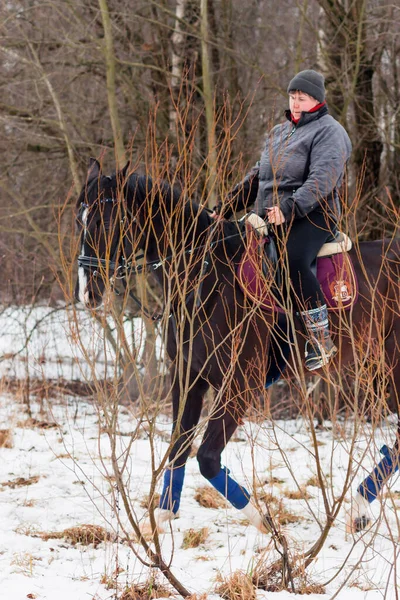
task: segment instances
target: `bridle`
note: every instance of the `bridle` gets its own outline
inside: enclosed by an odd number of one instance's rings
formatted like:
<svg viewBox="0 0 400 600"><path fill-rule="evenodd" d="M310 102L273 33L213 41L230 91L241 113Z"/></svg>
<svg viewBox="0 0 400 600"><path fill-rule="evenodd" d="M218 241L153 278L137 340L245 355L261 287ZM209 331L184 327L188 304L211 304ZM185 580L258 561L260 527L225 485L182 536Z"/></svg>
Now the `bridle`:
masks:
<svg viewBox="0 0 400 600"><path fill-rule="evenodd" d="M111 259L105 259L97 257L87 257L84 255L79 255L77 259L78 267L91 271L92 276L96 277L107 269L113 273L110 279L113 292L119 296L119 292L114 287L115 281L121 280L126 290L128 286L127 279L132 275L138 275L148 268L155 270L163 265L163 261L153 261L140 265L134 265L133 261L128 261L124 256L120 256L118 261L114 259L118 249L117 244ZM129 289L129 295L135 302L143 312L146 317L154 321L159 321L163 317L164 309L161 314L152 315L143 305L139 298ZM100 203L113 203L118 199L111 197L99 199ZM120 219L121 227L123 225L129 212L125 210ZM145 257L144 253L135 256L135 262ZM80 208L89 208L90 205L82 202ZM134 222L136 219L132 217L130 222Z"/></svg>
<svg viewBox="0 0 400 600"><path fill-rule="evenodd" d="M135 256L134 260L128 260L122 255L115 261L115 256L118 250L118 244L110 260L97 257L87 257L83 255L79 255L77 259L78 267L91 271L92 276L96 277L107 269L113 273L110 279L113 292L119 295L114 286L115 281L121 280L126 290L128 289L128 279L133 275L138 275L147 270L154 272L165 265L174 256L170 255L160 260L149 261L139 265L135 263L146 256L144 253ZM220 243L242 235L243 233L239 232L184 251L182 255L189 255L196 251L208 248L207 254L202 262L200 274L201 279L200 288L197 293L198 303L200 298L202 285L204 277L207 273L210 263L210 252ZM140 299L129 289L128 294L139 307L145 316L153 321L159 321L164 317L165 306L161 313L152 315L143 305ZM128 215L131 217L131 223L135 223L136 219L125 208L120 221L122 227ZM109 197L100 199L100 203L112 203L116 201L116 198ZM212 236L217 224L212 225L209 236ZM187 304L194 294L192 290L186 299ZM81 208L89 208L89 205L82 202ZM213 212L208 209L204 207L209 212Z"/></svg>

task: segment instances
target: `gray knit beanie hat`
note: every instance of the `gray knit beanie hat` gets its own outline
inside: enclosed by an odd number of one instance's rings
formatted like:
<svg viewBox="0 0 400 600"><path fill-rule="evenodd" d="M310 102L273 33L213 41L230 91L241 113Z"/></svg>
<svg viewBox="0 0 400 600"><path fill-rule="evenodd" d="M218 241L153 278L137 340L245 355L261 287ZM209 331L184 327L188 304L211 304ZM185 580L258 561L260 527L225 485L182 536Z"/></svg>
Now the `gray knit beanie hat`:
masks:
<svg viewBox="0 0 400 600"><path fill-rule="evenodd" d="M325 92L324 79L323 75L313 70L304 70L295 75L294 77L290 82L287 91L288 93L299 90L309 95L317 100L321 103L325 100Z"/></svg>

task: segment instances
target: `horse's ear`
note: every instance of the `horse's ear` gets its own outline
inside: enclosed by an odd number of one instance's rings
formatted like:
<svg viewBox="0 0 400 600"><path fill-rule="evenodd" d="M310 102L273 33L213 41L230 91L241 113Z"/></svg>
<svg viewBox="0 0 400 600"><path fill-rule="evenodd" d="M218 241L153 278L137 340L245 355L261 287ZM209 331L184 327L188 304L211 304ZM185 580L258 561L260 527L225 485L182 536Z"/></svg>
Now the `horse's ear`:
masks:
<svg viewBox="0 0 400 600"><path fill-rule="evenodd" d="M89 165L87 173L87 180L90 180L94 178L99 176L101 172L101 166L98 160L92 157L89 160Z"/></svg>
<svg viewBox="0 0 400 600"><path fill-rule="evenodd" d="M122 179L125 179L128 172L129 171L130 161L128 161L121 171Z"/></svg>

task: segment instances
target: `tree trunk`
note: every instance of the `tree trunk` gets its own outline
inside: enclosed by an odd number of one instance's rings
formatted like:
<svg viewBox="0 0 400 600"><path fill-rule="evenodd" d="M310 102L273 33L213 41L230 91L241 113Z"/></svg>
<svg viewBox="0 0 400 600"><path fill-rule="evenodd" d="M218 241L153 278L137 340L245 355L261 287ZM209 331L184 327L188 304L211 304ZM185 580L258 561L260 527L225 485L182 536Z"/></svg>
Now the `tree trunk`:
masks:
<svg viewBox="0 0 400 600"><path fill-rule="evenodd" d="M201 18L201 37L203 94L205 109L207 136L207 151L208 161L207 178L206 182L208 193L208 204L213 207L216 203L216 195L217 161L215 129L214 96L213 81L209 51L209 36L208 13L208 0L201 0L200 4Z"/></svg>
<svg viewBox="0 0 400 600"><path fill-rule="evenodd" d="M105 42L104 47L104 53L106 65L107 97L108 99L109 113L114 139L115 157L118 168L122 168L125 162L125 153L122 130L119 117L117 100L116 87L115 57L113 41L112 25L108 7L107 0L99 0L99 4L103 25Z"/></svg>
<svg viewBox="0 0 400 600"><path fill-rule="evenodd" d="M351 107L354 116L352 164L355 172L353 187L356 194L358 213L362 218L365 226L365 211L359 210L367 206L379 213L382 209L380 202L374 199L381 189L380 179L381 157L383 146L376 117L375 100L373 90L373 77L377 66L376 59L377 53L373 54L368 45L365 14L366 10L366 0L356 0L349 11L339 0L317 0L324 12L327 23L324 36L327 83L329 89L328 98L332 105L334 115L344 124ZM349 78L350 84L345 80Z"/></svg>

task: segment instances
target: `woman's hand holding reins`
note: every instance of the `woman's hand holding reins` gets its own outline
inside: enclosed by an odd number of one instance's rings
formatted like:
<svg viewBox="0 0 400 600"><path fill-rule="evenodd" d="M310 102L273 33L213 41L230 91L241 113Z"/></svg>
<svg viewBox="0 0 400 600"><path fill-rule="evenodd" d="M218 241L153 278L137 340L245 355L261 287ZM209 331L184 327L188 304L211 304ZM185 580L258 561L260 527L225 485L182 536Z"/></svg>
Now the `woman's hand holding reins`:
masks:
<svg viewBox="0 0 400 600"><path fill-rule="evenodd" d="M210 214L210 217L216 220L224 220L224 217L219 214L219 213L215 211Z"/></svg>
<svg viewBox="0 0 400 600"><path fill-rule="evenodd" d="M273 224L280 225L284 223L286 219L282 212L282 211L278 206L274 206L274 207L267 208L267 219L268 223Z"/></svg>

